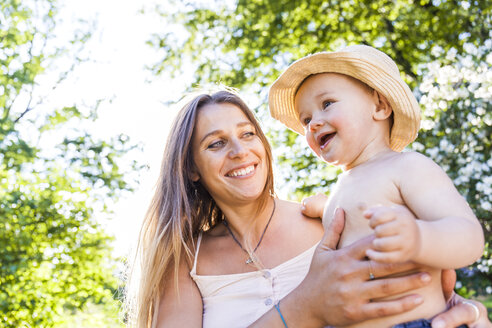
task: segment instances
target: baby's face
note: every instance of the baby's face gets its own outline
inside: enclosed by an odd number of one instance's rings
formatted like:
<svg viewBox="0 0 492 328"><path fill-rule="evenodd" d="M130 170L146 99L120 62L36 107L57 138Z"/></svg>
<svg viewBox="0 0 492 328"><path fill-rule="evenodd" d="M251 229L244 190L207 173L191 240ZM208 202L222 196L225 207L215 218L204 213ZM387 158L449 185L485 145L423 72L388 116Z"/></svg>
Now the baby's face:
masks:
<svg viewBox="0 0 492 328"><path fill-rule="evenodd" d="M309 76L299 88L295 98L295 107L299 114L300 121L305 128L306 138L311 149L326 162L348 169L356 165L367 146L374 136L375 130L373 126L375 122L371 116L376 107L377 96L369 87L355 79L341 74L331 73L323 73Z"/></svg>

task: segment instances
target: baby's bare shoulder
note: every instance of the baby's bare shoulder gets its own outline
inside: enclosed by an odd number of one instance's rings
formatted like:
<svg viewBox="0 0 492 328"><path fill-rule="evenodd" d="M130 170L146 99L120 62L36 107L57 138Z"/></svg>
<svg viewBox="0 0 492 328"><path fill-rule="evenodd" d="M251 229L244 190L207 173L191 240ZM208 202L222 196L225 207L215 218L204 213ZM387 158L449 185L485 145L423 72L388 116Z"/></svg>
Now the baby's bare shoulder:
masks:
<svg viewBox="0 0 492 328"><path fill-rule="evenodd" d="M427 167L430 168L436 167L438 165L428 157L422 154L417 152L412 151L408 152L397 153L393 156L388 159L388 162L385 163L385 166L395 169L400 170L405 170L405 171L417 169L420 170Z"/></svg>

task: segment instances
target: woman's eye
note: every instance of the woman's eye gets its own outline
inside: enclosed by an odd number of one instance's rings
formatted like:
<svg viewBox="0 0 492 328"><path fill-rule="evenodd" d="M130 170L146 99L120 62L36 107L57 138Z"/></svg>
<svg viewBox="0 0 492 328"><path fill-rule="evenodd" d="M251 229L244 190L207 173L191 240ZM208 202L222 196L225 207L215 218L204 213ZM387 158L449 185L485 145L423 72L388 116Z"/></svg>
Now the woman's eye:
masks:
<svg viewBox="0 0 492 328"><path fill-rule="evenodd" d="M216 141L207 146L207 149L216 149L221 147L225 144L224 141L220 140L218 141Z"/></svg>
<svg viewBox="0 0 492 328"><path fill-rule="evenodd" d="M246 132L243 134L243 136L248 137L254 136L255 134L254 132L250 131Z"/></svg>
<svg viewBox="0 0 492 328"><path fill-rule="evenodd" d="M334 103L331 101L324 101L322 105L323 105L323 109L325 109L331 105L332 104Z"/></svg>

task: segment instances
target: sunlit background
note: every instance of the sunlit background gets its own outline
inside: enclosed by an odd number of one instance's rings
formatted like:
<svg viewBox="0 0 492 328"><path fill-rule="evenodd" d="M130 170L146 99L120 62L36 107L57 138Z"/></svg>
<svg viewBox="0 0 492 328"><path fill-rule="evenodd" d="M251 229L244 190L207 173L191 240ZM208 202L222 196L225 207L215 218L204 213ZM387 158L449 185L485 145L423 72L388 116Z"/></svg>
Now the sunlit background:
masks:
<svg viewBox="0 0 492 328"><path fill-rule="evenodd" d="M97 137L108 138L121 134L127 135L131 143L138 145L138 149L122 159L121 165L125 166L127 160L134 159L145 166L139 173L135 191L131 193L125 193L119 201L112 205L113 214L110 220L104 220L107 216L101 215L100 222L106 227L107 231L116 236L115 251L117 255L126 255L134 243L140 223L150 199L153 187L157 177L165 140L176 109L174 105L180 99L191 82L191 78L154 77L147 68L158 60L158 53L146 43L157 29L165 26L155 13L142 14L143 10L152 8L155 2L151 0L140 1L96 0L82 1L69 0L60 2L60 17L64 25L57 28L56 38L68 40L72 37L74 23L82 19L93 25L92 35L85 45L82 54L84 61L78 64L64 81L60 83L45 105L46 107L79 103L92 104L100 101L98 109L98 120L87 125L91 133ZM45 79L50 79L49 70Z"/></svg>
<svg viewBox="0 0 492 328"><path fill-rule="evenodd" d="M276 185L278 196L295 200L317 192L328 192L339 171L318 161L302 140L270 118L266 107L268 87L291 62L313 52L339 49L347 44L364 43L380 48L394 58L422 106L422 124L418 139L408 148L426 154L444 168L483 224L487 243L483 258L470 267L458 270L457 291L462 295L479 299L492 309L492 262L489 245L491 240L492 180L491 138L492 132L492 78L491 1L402 0L300 1L280 0L236 1L114 0L0 0L0 232L0 272L0 327L124 327L124 314L121 305L125 261L133 247L156 181L167 132L183 96L192 89L219 84L235 87L258 116L274 148Z"/></svg>

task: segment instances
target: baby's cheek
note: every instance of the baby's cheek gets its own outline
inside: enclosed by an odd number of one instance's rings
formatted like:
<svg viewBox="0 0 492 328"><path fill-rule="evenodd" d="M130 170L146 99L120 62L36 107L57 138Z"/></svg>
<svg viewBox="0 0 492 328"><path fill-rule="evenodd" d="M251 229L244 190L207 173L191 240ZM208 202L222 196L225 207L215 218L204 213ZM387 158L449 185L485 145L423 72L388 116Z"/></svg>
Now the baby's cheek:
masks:
<svg viewBox="0 0 492 328"><path fill-rule="evenodd" d="M308 133L306 135L306 140L310 148L315 152L317 156L320 156L320 150L318 145L312 134Z"/></svg>

